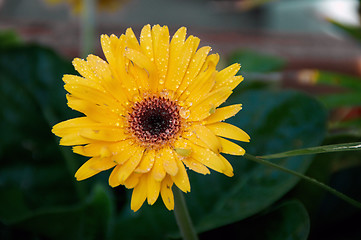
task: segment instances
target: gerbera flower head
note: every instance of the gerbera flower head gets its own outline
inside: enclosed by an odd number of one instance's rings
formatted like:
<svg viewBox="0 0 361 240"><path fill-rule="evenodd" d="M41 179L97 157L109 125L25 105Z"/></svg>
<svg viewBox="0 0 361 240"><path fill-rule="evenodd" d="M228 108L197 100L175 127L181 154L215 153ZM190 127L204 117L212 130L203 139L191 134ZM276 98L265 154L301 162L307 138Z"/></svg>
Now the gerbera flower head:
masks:
<svg viewBox="0 0 361 240"><path fill-rule="evenodd" d="M209 54L211 48L207 46L198 49L199 38L192 36L186 37L186 27L178 29L171 40L167 26L147 25L141 30L139 42L130 27L121 37L101 35L101 44L107 61L90 54L86 60L75 58L72 64L82 76L64 75L65 88L69 93L67 97L69 107L86 115L59 123L53 127L53 133L61 137L60 144L66 146L74 146L72 151L91 158L81 166L74 176L80 181L105 170L112 169L108 183L113 187L121 185L133 190L130 208L137 212L146 199L150 205L155 202L160 194L166 207L171 211L174 206L172 187L174 184L185 193L191 189L187 173L187 169L203 174L210 174L209 168L229 176L233 176L232 165L220 154L244 155L244 149L228 139L249 142L249 137L244 131L233 125L222 121L233 116L241 109L241 104L219 107L231 94L233 89L244 79L240 76L234 76L240 68L239 64L234 64L220 71L215 70L220 56L216 54Z"/></svg>

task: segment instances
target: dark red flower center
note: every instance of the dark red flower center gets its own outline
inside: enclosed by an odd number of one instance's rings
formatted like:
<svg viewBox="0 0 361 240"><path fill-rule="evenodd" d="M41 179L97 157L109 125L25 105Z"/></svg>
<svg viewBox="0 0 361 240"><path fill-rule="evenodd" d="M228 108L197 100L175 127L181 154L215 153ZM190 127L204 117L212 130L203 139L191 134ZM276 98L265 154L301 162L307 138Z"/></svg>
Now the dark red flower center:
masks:
<svg viewBox="0 0 361 240"><path fill-rule="evenodd" d="M179 107L177 103L164 97L150 97L134 104L128 120L130 130L136 137L143 146L153 147L162 145L167 143L175 137L180 130L181 124L181 119L179 113Z"/></svg>

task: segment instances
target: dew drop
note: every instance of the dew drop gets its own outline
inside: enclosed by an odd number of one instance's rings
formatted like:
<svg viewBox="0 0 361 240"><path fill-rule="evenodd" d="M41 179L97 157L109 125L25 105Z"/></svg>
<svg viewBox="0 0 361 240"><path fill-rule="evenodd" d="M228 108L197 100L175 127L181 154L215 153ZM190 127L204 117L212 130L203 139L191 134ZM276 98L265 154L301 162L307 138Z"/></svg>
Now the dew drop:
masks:
<svg viewBox="0 0 361 240"><path fill-rule="evenodd" d="M182 118L187 119L188 119L190 115L190 111L189 110L182 107L181 106L179 113Z"/></svg>

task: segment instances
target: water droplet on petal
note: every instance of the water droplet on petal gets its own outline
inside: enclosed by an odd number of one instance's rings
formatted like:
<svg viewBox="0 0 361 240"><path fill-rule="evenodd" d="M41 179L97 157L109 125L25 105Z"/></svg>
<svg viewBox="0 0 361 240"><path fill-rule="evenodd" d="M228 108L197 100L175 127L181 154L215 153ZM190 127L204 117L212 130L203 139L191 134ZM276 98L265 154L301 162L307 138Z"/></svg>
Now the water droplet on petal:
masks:
<svg viewBox="0 0 361 240"><path fill-rule="evenodd" d="M190 114L190 113L189 109L184 109L186 108L181 107L179 113L181 117L185 119L189 118Z"/></svg>

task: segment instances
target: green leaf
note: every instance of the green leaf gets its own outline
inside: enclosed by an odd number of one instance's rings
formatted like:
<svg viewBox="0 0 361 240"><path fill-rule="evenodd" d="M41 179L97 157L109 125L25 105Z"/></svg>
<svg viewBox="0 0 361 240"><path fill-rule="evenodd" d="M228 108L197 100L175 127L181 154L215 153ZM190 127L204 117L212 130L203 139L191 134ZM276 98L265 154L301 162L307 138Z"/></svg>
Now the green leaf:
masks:
<svg viewBox="0 0 361 240"><path fill-rule="evenodd" d="M2 136L0 140L0 159L1 163L0 176L0 222L8 224L10 229L16 226L22 228L21 222L45 211L49 211L53 214L51 209L65 208L63 206L71 206L78 202L77 187L80 183L76 183L73 176L75 168L69 169L58 146L58 141L51 132L51 126L58 121L66 119L70 116L75 116L66 107L65 92L61 78L64 73L70 73L74 71L70 61L65 60L49 49L33 45L26 45L0 49L0 101L1 105L0 114L0 129ZM41 218L44 224L50 224L46 218ZM76 157L73 153L75 165L81 165L80 161L76 163ZM40 228L31 230L35 235ZM73 234L69 228L69 235Z"/></svg>
<svg viewBox="0 0 361 240"><path fill-rule="evenodd" d="M191 192L185 195L193 222L197 231L202 232L242 220L254 215L267 208L293 188L299 180L298 178L269 167L254 163L245 158L227 156L234 168L235 175L231 178L227 177L222 174L215 172L205 176L189 171L191 187ZM285 151L301 147L318 146L324 138L326 125L326 113L322 106L314 99L302 94L295 92L249 91L240 95L232 96L227 104L242 103L244 109L229 121L245 130L251 137L251 143L239 143L247 152L257 155ZM154 206L143 206L135 215L128 210L123 214L123 219L116 223L114 239L121 235L124 239L141 238L147 236L152 236L157 239L166 237L169 231L177 231L174 217L171 212L166 211L164 206L159 199ZM313 157L309 155L293 157L274 161L283 166L302 173L306 171ZM140 225L146 227L139 230Z"/></svg>
<svg viewBox="0 0 361 240"><path fill-rule="evenodd" d="M248 153L257 155L278 152L282 149L287 150L303 147L318 146L322 141L325 134L326 113L320 104L315 100L305 95L295 92L248 91L240 96L231 96L229 103L243 103L243 110L228 122L240 127L250 134L252 141L248 144L241 144ZM192 199L191 205L198 204L194 207L199 212L193 217L204 216L199 222L199 229L209 229L249 217L270 205L285 194L298 182L298 178L261 165L252 163L239 157L227 156L234 168L235 176L229 179L217 174L200 178L191 181L193 188L193 195L198 195L198 201ZM311 161L312 156L300 156L275 161L276 163L298 172L305 172ZM203 188L208 185L212 186L211 190ZM219 191L225 194L219 195ZM209 200L215 198L215 201Z"/></svg>
<svg viewBox="0 0 361 240"><path fill-rule="evenodd" d="M301 202L295 201L290 201L281 204L275 208L271 210L265 214L254 220L254 227L252 232L251 230L251 236L248 232L248 236L253 239L266 240L307 240L309 235L310 227L310 222L308 214ZM247 235L247 226L244 226L245 232L246 237Z"/></svg>
<svg viewBox="0 0 361 240"><path fill-rule="evenodd" d="M37 154L43 155L48 152L50 158L54 151L47 148L53 137L50 128L53 124L70 116L75 116L66 107L65 91L61 80L64 73L71 73L74 71L70 62L66 61L47 48L36 46L21 46L14 48L0 50L0 100L2 107L0 114L1 121L0 128L4 137L0 139L0 157L2 152L7 146L23 144L30 147ZM57 146L54 144L50 144L52 146Z"/></svg>
<svg viewBox="0 0 361 240"><path fill-rule="evenodd" d="M354 106L360 106L361 102L361 93L359 92L348 92L346 93L340 93L330 94L319 96L320 101L328 108L335 108L345 106L349 106L347 107Z"/></svg>
<svg viewBox="0 0 361 240"><path fill-rule="evenodd" d="M45 237L56 240L67 239L106 239L106 236L109 235L108 229L110 226L114 208L111 197L103 185L96 185L92 194L86 201L78 205L38 210L25 217L20 221L17 221L13 226L17 228L21 228Z"/></svg>
<svg viewBox="0 0 361 240"><path fill-rule="evenodd" d="M361 28L359 26L355 26L344 24L332 19L328 19L328 21L338 28L344 31L356 40L361 42Z"/></svg>
<svg viewBox="0 0 361 240"><path fill-rule="evenodd" d="M269 72L278 71L284 68L285 64L285 60L279 57L270 55L262 54L254 51L241 49L234 52L230 55L228 64L237 63L241 64L241 74L247 76L248 73L265 73Z"/></svg>
<svg viewBox="0 0 361 240"><path fill-rule="evenodd" d="M361 149L361 142L355 142L351 143L337 144L306 148L302 149L298 149L280 153L273 154L262 156L259 158L270 159L279 158L283 158L293 156L305 155L323 153L333 152L348 151L360 151Z"/></svg>
<svg viewBox="0 0 361 240"><path fill-rule="evenodd" d="M299 172L283 167L278 164L273 163L260 158L258 158L246 153L245 158L264 165L281 171L300 178L300 179L305 180L310 183L323 189L342 199L355 207L361 209L361 202L358 201L350 197L323 183L315 179L305 175Z"/></svg>
<svg viewBox="0 0 361 240"><path fill-rule="evenodd" d="M221 228L215 231L210 231L200 235L202 239L215 239L215 236L220 238L229 239L242 239L265 240L306 240L309 234L310 226L310 222L308 214L301 202L293 200L286 202L280 204L267 210L252 218L235 223L228 227Z"/></svg>
<svg viewBox="0 0 361 240"><path fill-rule="evenodd" d="M15 31L8 29L10 30L1 30L0 33L0 48L7 48L20 45L22 44L22 42L20 38L16 33Z"/></svg>
<svg viewBox="0 0 361 240"><path fill-rule="evenodd" d="M340 87L344 87L349 89L353 91L361 91L361 78L339 73L324 71L316 71L314 75L315 77L314 81L318 84L328 85L333 86Z"/></svg>

